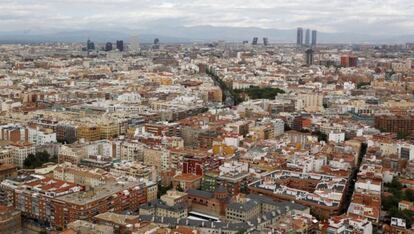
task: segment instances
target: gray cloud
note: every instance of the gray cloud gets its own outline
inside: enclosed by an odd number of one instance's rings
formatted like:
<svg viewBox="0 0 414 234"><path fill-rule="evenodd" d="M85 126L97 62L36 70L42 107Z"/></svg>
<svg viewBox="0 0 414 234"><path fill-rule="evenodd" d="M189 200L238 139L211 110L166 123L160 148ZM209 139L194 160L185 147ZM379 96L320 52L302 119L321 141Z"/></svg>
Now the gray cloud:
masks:
<svg viewBox="0 0 414 234"><path fill-rule="evenodd" d="M156 27L159 22L164 26L196 26L203 25L241 27L254 27L287 29L299 26L314 28L326 32L349 32L379 34L407 34L414 33L414 1L410 0L302 0L261 0L255 1L245 0L117 0L2 0L0 4L0 31L29 30L38 30L42 31L76 29L114 29L118 28L143 29L150 27Z"/></svg>

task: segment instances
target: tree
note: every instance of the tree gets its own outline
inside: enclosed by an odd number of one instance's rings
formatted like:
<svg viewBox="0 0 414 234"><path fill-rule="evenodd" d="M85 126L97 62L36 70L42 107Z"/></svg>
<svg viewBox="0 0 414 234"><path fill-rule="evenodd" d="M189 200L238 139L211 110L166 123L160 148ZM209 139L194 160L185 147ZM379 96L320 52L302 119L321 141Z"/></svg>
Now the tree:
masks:
<svg viewBox="0 0 414 234"><path fill-rule="evenodd" d="M40 167L45 163L50 162L57 161L57 158L55 157L51 158L49 153L46 151L42 151L44 152L37 152L34 154L29 154L23 163L23 167L26 169L34 169Z"/></svg>
<svg viewBox="0 0 414 234"><path fill-rule="evenodd" d="M357 84L357 89L360 89L364 87L364 86L368 86L372 83L368 82L360 82L358 83Z"/></svg>
<svg viewBox="0 0 414 234"><path fill-rule="evenodd" d="M170 185L166 187L162 186L159 182L158 184L158 186L157 197L159 198L163 195L167 193L167 191L171 189L173 187L171 182Z"/></svg>
<svg viewBox="0 0 414 234"><path fill-rule="evenodd" d="M246 94L251 99L273 99L280 93L285 93L285 91L281 89L277 88L267 87L261 88L256 86L252 86L252 87L245 89L239 90L235 90L235 92L239 95L237 96L241 96L241 94Z"/></svg>
<svg viewBox="0 0 414 234"><path fill-rule="evenodd" d="M403 186L399 181L398 179L394 177L392 181L390 182L392 183L386 183L385 186L390 189L400 190L404 187Z"/></svg>
<svg viewBox="0 0 414 234"><path fill-rule="evenodd" d="M409 135L403 132L398 132L397 135L397 139L401 139L399 140L403 139L407 139L405 138Z"/></svg>
<svg viewBox="0 0 414 234"><path fill-rule="evenodd" d="M313 135L316 135L318 137L318 141L323 141L327 142L328 141L328 137L327 134L324 133L319 130L315 131L311 134Z"/></svg>
<svg viewBox="0 0 414 234"><path fill-rule="evenodd" d="M176 190L180 192L184 192L184 190L179 183L176 187Z"/></svg>
<svg viewBox="0 0 414 234"><path fill-rule="evenodd" d="M413 191L409 189L408 188L405 192L405 198L409 201L414 202L414 191Z"/></svg>
<svg viewBox="0 0 414 234"><path fill-rule="evenodd" d="M408 227L410 227L414 222L414 212L410 210L400 210L398 206L400 201L405 200L414 201L414 192L411 190L401 191L404 187L396 177L390 183L386 183L385 186L392 195L385 197L383 197L382 202L382 206L385 211L387 211L390 217L395 217L405 219Z"/></svg>

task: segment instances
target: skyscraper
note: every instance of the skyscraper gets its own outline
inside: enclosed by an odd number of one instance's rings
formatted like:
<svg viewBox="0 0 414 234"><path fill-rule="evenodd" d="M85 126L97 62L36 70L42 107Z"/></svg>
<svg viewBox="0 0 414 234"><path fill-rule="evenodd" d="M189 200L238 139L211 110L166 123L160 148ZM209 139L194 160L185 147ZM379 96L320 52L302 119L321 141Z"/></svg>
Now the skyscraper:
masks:
<svg viewBox="0 0 414 234"><path fill-rule="evenodd" d="M264 36L263 41L264 46L268 46L269 42L267 37L265 37Z"/></svg>
<svg viewBox="0 0 414 234"><path fill-rule="evenodd" d="M317 31L316 30L312 30L312 41L311 45L314 46L316 46L317 42Z"/></svg>
<svg viewBox="0 0 414 234"><path fill-rule="evenodd" d="M140 46L138 38L138 36L134 35L130 37L129 42L129 48L128 46L129 51L134 52L138 52L140 50Z"/></svg>
<svg viewBox="0 0 414 234"><path fill-rule="evenodd" d="M153 49L159 49L160 47L160 42L159 38L155 38L154 41Z"/></svg>
<svg viewBox="0 0 414 234"><path fill-rule="evenodd" d="M310 29L306 29L305 38L305 45L309 46L310 44Z"/></svg>
<svg viewBox="0 0 414 234"><path fill-rule="evenodd" d="M313 63L313 55L314 51L310 48L305 51L305 55L306 65L312 65Z"/></svg>
<svg viewBox="0 0 414 234"><path fill-rule="evenodd" d="M116 43L116 48L120 51L124 51L124 47L123 40L117 40Z"/></svg>
<svg viewBox="0 0 414 234"><path fill-rule="evenodd" d="M252 45L257 45L258 43L258 37L254 37L252 43Z"/></svg>
<svg viewBox="0 0 414 234"><path fill-rule="evenodd" d="M298 29L297 27L297 45L302 45L303 43L303 28L299 27Z"/></svg>
<svg viewBox="0 0 414 234"><path fill-rule="evenodd" d="M88 50L86 51L95 50L95 45L93 41L92 43L92 41L88 39L86 49Z"/></svg>
<svg viewBox="0 0 414 234"><path fill-rule="evenodd" d="M113 47L111 42L107 42L105 45L105 51L111 51Z"/></svg>

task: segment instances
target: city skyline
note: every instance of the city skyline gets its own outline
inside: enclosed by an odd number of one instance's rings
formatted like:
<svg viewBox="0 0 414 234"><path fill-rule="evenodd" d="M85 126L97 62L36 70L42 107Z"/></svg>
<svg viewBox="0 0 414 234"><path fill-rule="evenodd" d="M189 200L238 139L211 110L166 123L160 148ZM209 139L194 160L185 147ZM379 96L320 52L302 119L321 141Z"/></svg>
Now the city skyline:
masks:
<svg viewBox="0 0 414 234"><path fill-rule="evenodd" d="M94 0L90 1L80 0L70 1L66 0L52 1L48 0L40 2L31 0L8 0L0 2L0 9L4 9L0 12L0 32L20 31L43 32L53 32L77 30L106 30L123 29L147 31L153 28L196 27L200 26L229 27L241 28L254 27L266 29L294 29L300 25L306 28L314 28L320 32L333 33L341 33L348 32L382 36L393 34L400 35L409 34L414 25L412 19L414 15L414 2L406 0L392 1L388 0L374 1L332 1L328 2L317 0L303 2L298 0L288 1L283 0L273 1L264 0L253 3L243 0L237 0L223 2L214 0L188 2L180 0L171 1L123 0Z"/></svg>

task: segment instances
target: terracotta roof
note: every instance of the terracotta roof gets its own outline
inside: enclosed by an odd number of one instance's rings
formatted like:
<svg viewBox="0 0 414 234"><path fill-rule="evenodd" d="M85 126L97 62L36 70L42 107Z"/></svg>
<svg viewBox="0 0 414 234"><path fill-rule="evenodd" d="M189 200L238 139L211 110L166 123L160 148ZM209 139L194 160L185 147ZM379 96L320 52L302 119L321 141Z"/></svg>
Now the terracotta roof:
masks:
<svg viewBox="0 0 414 234"><path fill-rule="evenodd" d="M181 175L176 175L174 178L174 180L193 181L203 178L202 177L201 175L185 174L179 174Z"/></svg>

